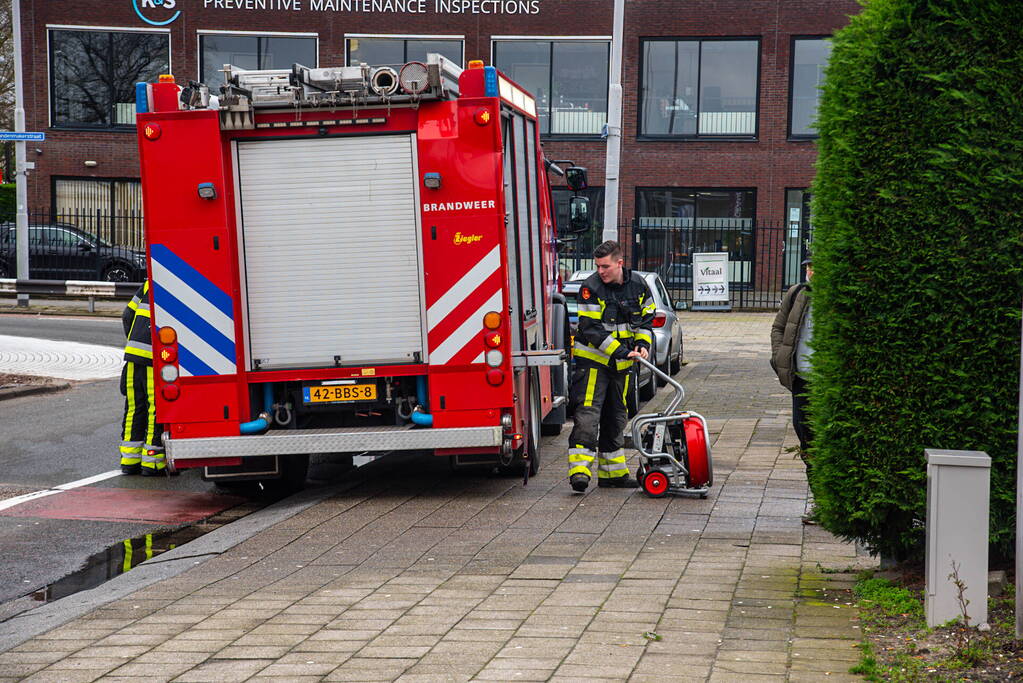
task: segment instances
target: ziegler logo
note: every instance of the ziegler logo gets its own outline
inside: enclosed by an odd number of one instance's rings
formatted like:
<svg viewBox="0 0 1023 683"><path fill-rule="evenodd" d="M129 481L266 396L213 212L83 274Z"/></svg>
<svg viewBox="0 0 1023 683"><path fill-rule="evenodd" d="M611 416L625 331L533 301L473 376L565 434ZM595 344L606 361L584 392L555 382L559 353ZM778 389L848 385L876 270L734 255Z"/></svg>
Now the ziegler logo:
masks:
<svg viewBox="0 0 1023 683"><path fill-rule="evenodd" d="M143 21L151 25L158 26L165 26L175 21L181 15L181 10L177 10L167 19L160 21L149 18L142 11L148 9L171 10L175 8L177 0L132 0L132 5L135 12Z"/></svg>
<svg viewBox="0 0 1023 683"><path fill-rule="evenodd" d="M478 234L468 235L464 235L457 231L454 236L454 244L458 245L463 244L473 244L482 240L482 235Z"/></svg>

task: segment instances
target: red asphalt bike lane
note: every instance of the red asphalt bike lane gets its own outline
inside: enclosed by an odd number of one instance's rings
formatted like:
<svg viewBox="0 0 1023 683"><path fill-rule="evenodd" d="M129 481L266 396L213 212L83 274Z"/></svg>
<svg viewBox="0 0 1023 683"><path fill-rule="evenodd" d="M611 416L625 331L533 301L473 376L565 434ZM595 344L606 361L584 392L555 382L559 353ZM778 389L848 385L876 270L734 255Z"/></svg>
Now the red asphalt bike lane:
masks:
<svg viewBox="0 0 1023 683"><path fill-rule="evenodd" d="M246 498L216 493L194 493L137 489L79 487L53 495L25 502L0 512L0 516L116 522L147 522L171 524L180 524L197 522L245 502Z"/></svg>

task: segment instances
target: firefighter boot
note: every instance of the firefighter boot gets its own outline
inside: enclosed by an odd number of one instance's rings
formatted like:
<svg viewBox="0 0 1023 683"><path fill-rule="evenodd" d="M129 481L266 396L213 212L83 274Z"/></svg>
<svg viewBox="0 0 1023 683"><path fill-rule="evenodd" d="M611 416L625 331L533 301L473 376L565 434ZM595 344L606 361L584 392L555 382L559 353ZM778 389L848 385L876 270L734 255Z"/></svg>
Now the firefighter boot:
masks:
<svg viewBox="0 0 1023 683"><path fill-rule="evenodd" d="M166 472L166 468L165 455L162 448L157 448L149 447L144 449L142 454L141 471L141 476L163 476Z"/></svg>
<svg viewBox="0 0 1023 683"><path fill-rule="evenodd" d="M570 476L570 484L574 491L579 492L585 492L588 486L590 479L590 477L585 474L577 473Z"/></svg>
<svg viewBox="0 0 1023 683"><path fill-rule="evenodd" d="M598 487L605 488L639 488L639 482L628 475L610 478L598 478Z"/></svg>

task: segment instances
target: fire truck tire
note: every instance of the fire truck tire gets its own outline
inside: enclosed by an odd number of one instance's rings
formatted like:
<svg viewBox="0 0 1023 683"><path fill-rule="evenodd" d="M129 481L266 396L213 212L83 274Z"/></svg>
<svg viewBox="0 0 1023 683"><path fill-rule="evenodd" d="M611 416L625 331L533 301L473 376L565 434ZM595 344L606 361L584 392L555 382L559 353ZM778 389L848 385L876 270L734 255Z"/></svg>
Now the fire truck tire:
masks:
<svg viewBox="0 0 1023 683"><path fill-rule="evenodd" d="M529 462L529 474L531 478L540 472L540 438L542 429L541 420L539 373L536 368L530 374L530 404L529 408L530 422L527 441L524 447L528 448Z"/></svg>
<svg viewBox="0 0 1023 683"><path fill-rule="evenodd" d="M552 348L566 350L566 360L562 365L551 368L552 392L553 396L566 396L566 401L557 408L552 409L543 422L541 428L541 434L545 436L556 436L560 434L563 426L568 417L568 403L567 399L570 386L568 360L570 332L568 318L567 307L563 300L555 300L552 305Z"/></svg>

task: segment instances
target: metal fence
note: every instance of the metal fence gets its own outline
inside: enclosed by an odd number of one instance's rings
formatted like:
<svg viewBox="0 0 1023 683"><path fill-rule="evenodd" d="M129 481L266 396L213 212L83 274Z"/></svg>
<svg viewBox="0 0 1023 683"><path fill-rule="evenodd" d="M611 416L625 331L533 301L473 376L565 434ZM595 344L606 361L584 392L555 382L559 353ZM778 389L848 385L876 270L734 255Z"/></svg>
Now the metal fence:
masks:
<svg viewBox="0 0 1023 683"><path fill-rule="evenodd" d="M619 227L619 238L625 251L626 263L634 269L657 272L674 300L693 308L693 254L711 252L728 253L729 305L734 309L777 309L785 290L805 279L805 269L802 265L812 239L812 228L808 225L759 222L748 219L704 219L682 218L656 219L644 218ZM600 236L590 234L563 246L559 258L563 278L567 280L574 271L593 269L592 252Z"/></svg>
<svg viewBox="0 0 1023 683"><path fill-rule="evenodd" d="M28 221L29 278L40 280L99 280L115 282L142 282L145 278L145 252L142 215L133 213L114 215L102 212L30 211ZM15 220L0 222L0 278L12 278L16 276L16 253L17 244Z"/></svg>

